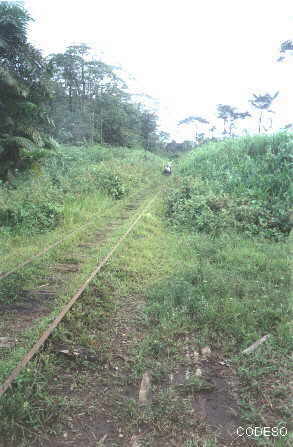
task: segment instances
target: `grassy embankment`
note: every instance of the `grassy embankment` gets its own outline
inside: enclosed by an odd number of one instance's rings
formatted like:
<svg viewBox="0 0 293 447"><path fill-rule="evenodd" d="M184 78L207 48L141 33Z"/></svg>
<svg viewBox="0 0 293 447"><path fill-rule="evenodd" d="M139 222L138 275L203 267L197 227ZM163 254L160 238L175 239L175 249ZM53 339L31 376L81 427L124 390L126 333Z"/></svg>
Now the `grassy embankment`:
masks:
<svg viewBox="0 0 293 447"><path fill-rule="evenodd" d="M222 360L227 364L223 367L236 374L233 387L240 407L238 418L242 426L287 426L290 415L289 377L290 373L291 331L289 239L289 165L293 142L286 136L245 138L215 144L194 151L178 164L167 195L153 207L126 241L123 248L101 273L53 336L47 350L31 364L12 393L6 396L3 421L4 432L13 426L18 439L22 436L27 446L35 435L39 442L49 431L62 439L64 430L70 436L73 429L71 421L76 413L82 413L87 422L93 417L99 421L104 411L111 422L109 438L114 439L112 445L127 445L131 434L143 428L145 445L170 445L173 438L186 447L225 445L196 416L192 410L193 401L200 392L211 392L210 384L196 375L196 368L186 353L200 352L208 344L212 352L208 368ZM94 352L98 359L96 363L59 357L54 346L61 342L74 346L81 345ZM142 373L150 369L153 379L153 400L151 405L141 408L136 401ZM239 439L239 445L289 445L288 437L271 438ZM240 352L268 332L271 337L251 355L244 355ZM190 371L188 382L172 385L169 380L171 374L175 375L179 368ZM128 387L133 387L135 393L131 395ZM77 423L74 429L83 430Z"/></svg>

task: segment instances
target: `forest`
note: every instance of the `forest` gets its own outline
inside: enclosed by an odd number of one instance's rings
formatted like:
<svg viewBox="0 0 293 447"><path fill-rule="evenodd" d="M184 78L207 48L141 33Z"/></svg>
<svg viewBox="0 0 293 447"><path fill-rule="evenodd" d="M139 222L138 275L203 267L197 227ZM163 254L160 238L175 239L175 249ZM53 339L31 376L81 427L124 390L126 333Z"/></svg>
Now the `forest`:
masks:
<svg viewBox="0 0 293 447"><path fill-rule="evenodd" d="M54 54L44 58L39 50L33 47L27 40L27 29L32 19L24 8L12 2L1 2L0 9L1 21L0 34L0 58L1 62L0 81L1 102L0 117L0 153L1 169L0 174L2 181L6 181L10 171L21 170L29 167L46 155L60 143L79 145L99 143L115 146L140 147L151 150L163 144L164 137L157 129L157 116L140 104L133 103L124 81L120 79L116 68L93 58L89 47L85 44L69 46L63 54Z"/></svg>

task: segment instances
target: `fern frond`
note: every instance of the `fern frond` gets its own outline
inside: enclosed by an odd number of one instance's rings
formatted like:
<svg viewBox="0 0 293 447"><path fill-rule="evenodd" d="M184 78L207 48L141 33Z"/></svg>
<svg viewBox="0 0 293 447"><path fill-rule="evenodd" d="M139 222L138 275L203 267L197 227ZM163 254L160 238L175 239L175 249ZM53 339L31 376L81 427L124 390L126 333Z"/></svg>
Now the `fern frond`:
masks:
<svg viewBox="0 0 293 447"><path fill-rule="evenodd" d="M27 138L18 136L12 136L14 137L9 137L4 140L4 142L2 139L2 144L8 149L20 149L24 148L30 151L32 151L36 148L33 142Z"/></svg>
<svg viewBox="0 0 293 447"><path fill-rule="evenodd" d="M35 144L40 147L44 147L44 140L41 134L37 129L29 127L25 127L27 128L22 128L20 131L23 137L28 138Z"/></svg>

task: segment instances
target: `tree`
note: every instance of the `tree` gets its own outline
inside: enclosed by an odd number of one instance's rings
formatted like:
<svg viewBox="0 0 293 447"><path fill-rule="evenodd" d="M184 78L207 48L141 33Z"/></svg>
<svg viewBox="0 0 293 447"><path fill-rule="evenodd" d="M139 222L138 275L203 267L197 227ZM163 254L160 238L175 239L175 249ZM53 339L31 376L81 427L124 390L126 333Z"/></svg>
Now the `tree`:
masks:
<svg viewBox="0 0 293 447"><path fill-rule="evenodd" d="M291 123L289 123L285 125L281 130L288 131L292 131L293 129L293 124Z"/></svg>
<svg viewBox="0 0 293 447"><path fill-rule="evenodd" d="M178 152L185 152L191 150L194 146L194 142L187 140L183 141L182 143L178 143L174 140L173 140L167 144L165 149L166 149L167 152L176 157Z"/></svg>
<svg viewBox="0 0 293 447"><path fill-rule="evenodd" d="M240 119L244 119L251 116L249 112L238 112L236 108L229 105L218 104L217 107L218 115L217 115L219 119L223 119L224 123L224 129L223 134L226 135L232 136L232 131L235 126L236 121Z"/></svg>
<svg viewBox="0 0 293 447"><path fill-rule="evenodd" d="M143 145L145 149L150 151L154 149L155 143L155 139L152 138L156 135L158 117L157 116L154 112L144 111L143 111L140 118L141 122L141 133L143 140Z"/></svg>
<svg viewBox="0 0 293 447"><path fill-rule="evenodd" d="M23 49L26 43L26 35L28 23L32 20L28 13L25 9L15 2L2 1L0 7L0 57L9 60L18 54L19 54L19 50Z"/></svg>
<svg viewBox="0 0 293 447"><path fill-rule="evenodd" d="M233 113L234 108L228 105L218 104L217 107L217 112L218 112L217 116L218 118L223 120L224 125L223 134L225 134L225 136L228 132L228 129L227 129L229 122L229 118L230 120Z"/></svg>
<svg viewBox="0 0 293 447"><path fill-rule="evenodd" d="M91 57L90 48L85 44L73 45L68 47L65 52L51 55L45 60L39 51L27 42L27 24L32 20L26 11L18 2L0 2L0 177L6 179L9 171L27 166L47 152L43 150L53 144L48 135L52 132L55 138L66 143L80 144L96 142L127 146L141 145L150 151L163 144L157 129L157 116L140 105L133 104L124 81L116 74L116 68Z"/></svg>
<svg viewBox="0 0 293 447"><path fill-rule="evenodd" d="M285 55L289 53L291 56L293 53L293 41L291 40L286 40L288 41L284 41L281 43L280 52L282 55L278 58L277 62L280 62L284 60L285 59Z"/></svg>
<svg viewBox="0 0 293 447"><path fill-rule="evenodd" d="M157 142L156 145L160 151L162 151L166 150L167 145L169 140L170 140L170 134L166 132L157 130L156 133Z"/></svg>
<svg viewBox="0 0 293 447"><path fill-rule="evenodd" d="M208 129L209 133L209 138L212 140L214 137L214 133L216 129L216 126L213 125Z"/></svg>
<svg viewBox="0 0 293 447"><path fill-rule="evenodd" d="M48 143L45 133L50 128L51 122L46 113L45 105L49 97L48 82L48 74L45 62L40 52L27 42L27 26L31 19L26 10L18 3L5 1L0 4L0 92L1 99L0 106L0 177L6 181L9 172L17 167L21 169L28 166L46 153L40 149Z"/></svg>
<svg viewBox="0 0 293 447"><path fill-rule="evenodd" d="M140 105L133 104L125 83L116 73L115 67L106 64L99 60L92 59L90 55L90 48L83 44L68 47L64 54L52 54L48 60L52 73L52 87L54 91L51 103L51 113L56 124L55 133L56 138L67 143L82 144L86 142L127 146L141 145L150 150L156 145L161 143L156 133L157 123L157 116Z"/></svg>
<svg viewBox="0 0 293 447"><path fill-rule="evenodd" d="M197 144L200 144L202 140L202 134L200 137L199 130L199 123L202 124L209 124L209 121L208 121L202 117L198 116L190 116L178 122L178 125L188 125L193 124L195 127L195 140Z"/></svg>
<svg viewBox="0 0 293 447"><path fill-rule="evenodd" d="M263 116L265 112L268 113L273 113L272 110L269 110L275 98L278 96L279 92L276 92L275 95L271 95L267 93L263 95L259 95L253 94L253 99L249 101L253 107L261 111L260 112L258 122L258 131L260 134L261 130L261 126L262 127L266 130L263 125ZM271 122L271 128L272 126L272 120Z"/></svg>

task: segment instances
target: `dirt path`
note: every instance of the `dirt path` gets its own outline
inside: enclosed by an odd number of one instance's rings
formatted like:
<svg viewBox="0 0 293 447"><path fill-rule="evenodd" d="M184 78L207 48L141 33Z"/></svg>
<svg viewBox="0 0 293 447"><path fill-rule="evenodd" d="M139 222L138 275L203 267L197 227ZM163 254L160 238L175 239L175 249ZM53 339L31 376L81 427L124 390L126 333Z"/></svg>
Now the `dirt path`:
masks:
<svg viewBox="0 0 293 447"><path fill-rule="evenodd" d="M89 368L73 357L64 356L57 376L51 385L52 393L66 399L78 402L77 407L73 412L71 406L67 414L63 415L64 423L61 433L46 440L39 438L30 445L44 447L65 447L152 446L156 447L171 446L206 445L204 444L191 444L192 440L211 439L216 435L218 446L250 445L235 437L236 428L240 425L236 391L237 385L234 371L218 356L206 350L197 353L188 338L183 338L180 344L182 352L177 351L177 357L181 354L181 360L169 362L167 358L160 358L156 369L147 370L152 380L152 395L145 405L139 403L142 374L139 380L134 373L136 359L135 352L137 347L149 333L149 329L143 325L142 312L143 300L132 296L125 297L111 320L106 321L98 328L101 335L99 350L101 356L93 361ZM61 348L53 344L50 350L55 351ZM198 374L198 381L189 380Z"/></svg>

